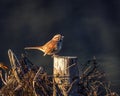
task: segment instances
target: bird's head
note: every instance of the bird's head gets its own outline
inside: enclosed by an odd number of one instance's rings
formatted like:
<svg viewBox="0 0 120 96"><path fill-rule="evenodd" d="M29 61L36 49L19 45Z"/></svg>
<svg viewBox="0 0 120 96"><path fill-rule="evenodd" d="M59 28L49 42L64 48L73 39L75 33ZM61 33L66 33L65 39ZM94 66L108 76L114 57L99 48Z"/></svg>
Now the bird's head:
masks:
<svg viewBox="0 0 120 96"><path fill-rule="evenodd" d="M62 34L59 34L55 35L52 39L52 40L57 41L63 40L64 36L60 35Z"/></svg>

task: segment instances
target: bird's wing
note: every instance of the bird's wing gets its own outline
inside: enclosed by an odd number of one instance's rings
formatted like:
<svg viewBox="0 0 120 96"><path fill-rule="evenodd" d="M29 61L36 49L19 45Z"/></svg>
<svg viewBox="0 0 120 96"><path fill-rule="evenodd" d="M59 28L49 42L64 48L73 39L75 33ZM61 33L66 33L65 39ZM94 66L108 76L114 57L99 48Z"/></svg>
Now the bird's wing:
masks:
<svg viewBox="0 0 120 96"><path fill-rule="evenodd" d="M43 46L46 51L46 53L51 53L55 48L56 50L57 45L56 47L57 43L57 42L52 40L48 42Z"/></svg>

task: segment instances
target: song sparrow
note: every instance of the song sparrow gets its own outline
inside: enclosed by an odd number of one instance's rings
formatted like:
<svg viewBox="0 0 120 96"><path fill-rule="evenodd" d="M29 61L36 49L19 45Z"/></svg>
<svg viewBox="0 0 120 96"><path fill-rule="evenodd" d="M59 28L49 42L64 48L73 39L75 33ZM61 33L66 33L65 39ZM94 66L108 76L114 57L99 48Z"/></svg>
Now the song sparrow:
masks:
<svg viewBox="0 0 120 96"><path fill-rule="evenodd" d="M45 53L44 54L43 56L48 55L54 55L60 51L62 47L62 44L64 36L60 35L62 34L58 34L56 35L52 38L52 39L42 46L32 47L27 47L24 49L34 49L40 50Z"/></svg>

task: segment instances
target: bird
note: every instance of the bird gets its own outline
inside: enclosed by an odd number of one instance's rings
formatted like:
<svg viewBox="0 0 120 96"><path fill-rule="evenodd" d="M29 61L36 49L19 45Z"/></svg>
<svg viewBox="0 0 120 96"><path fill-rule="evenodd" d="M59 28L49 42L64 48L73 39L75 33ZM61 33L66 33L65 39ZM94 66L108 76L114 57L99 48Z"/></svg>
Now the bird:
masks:
<svg viewBox="0 0 120 96"><path fill-rule="evenodd" d="M43 56L50 55L54 56L55 54L56 56L56 52L57 53L61 50L64 36L60 34L55 34L57 35L53 36L53 38L43 45L42 46L30 47L26 47L23 49L29 49L27 50L32 49L36 49L42 51L44 53Z"/></svg>

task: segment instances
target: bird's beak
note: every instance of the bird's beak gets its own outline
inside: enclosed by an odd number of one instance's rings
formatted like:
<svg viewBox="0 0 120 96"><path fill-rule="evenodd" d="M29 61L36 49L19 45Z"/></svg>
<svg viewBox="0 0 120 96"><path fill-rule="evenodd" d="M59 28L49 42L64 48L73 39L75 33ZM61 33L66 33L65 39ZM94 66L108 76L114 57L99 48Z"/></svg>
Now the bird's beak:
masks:
<svg viewBox="0 0 120 96"><path fill-rule="evenodd" d="M64 36L61 37L64 38Z"/></svg>

